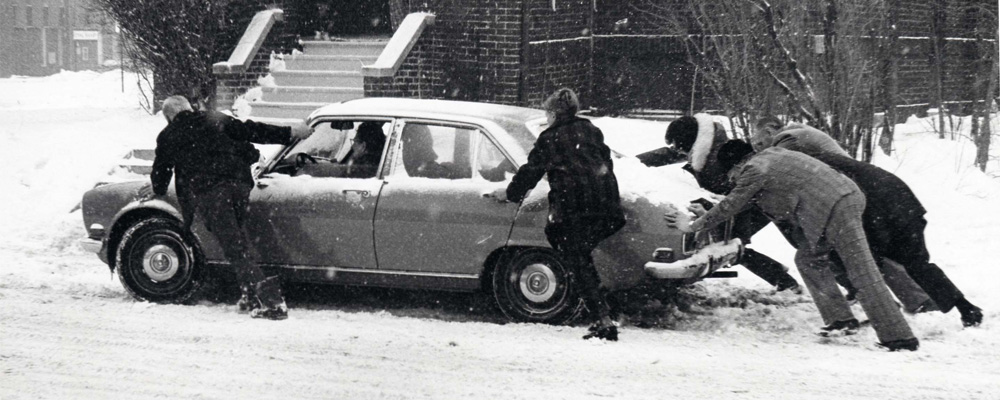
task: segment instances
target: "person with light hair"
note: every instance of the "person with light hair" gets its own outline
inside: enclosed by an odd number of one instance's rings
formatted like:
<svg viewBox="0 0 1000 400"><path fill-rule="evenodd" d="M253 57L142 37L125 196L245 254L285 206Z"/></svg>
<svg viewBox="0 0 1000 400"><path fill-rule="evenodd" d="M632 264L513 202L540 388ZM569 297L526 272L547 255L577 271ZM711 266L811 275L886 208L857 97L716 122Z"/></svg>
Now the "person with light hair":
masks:
<svg viewBox="0 0 1000 400"><path fill-rule="evenodd" d="M171 179L175 181L176 194L181 210L185 230L189 231L195 215L199 216L208 230L216 236L227 261L234 268L241 292L238 308L252 317L276 320L287 318L287 310L277 277L267 278L253 260L251 245L245 226L249 195L254 183L249 167L259 160L260 154L251 143L270 144L288 144L297 139L303 139L312 134L312 128L302 124L292 127L273 126L252 121L241 121L216 111L196 111L184 96L170 96L163 102L162 112L169 124L158 135L150 183L140 189L139 196L144 199L167 195Z"/></svg>

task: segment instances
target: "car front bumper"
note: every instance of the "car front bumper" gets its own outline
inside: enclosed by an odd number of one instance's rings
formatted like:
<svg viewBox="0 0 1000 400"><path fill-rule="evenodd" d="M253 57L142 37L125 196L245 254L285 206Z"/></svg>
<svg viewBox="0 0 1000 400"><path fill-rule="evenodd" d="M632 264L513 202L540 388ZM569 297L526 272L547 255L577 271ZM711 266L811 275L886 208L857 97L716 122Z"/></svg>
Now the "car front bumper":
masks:
<svg viewBox="0 0 1000 400"><path fill-rule="evenodd" d="M723 267L729 266L737 262L742 254L743 247L740 239L733 239L726 242L713 243L699 250L687 258L673 262L662 262L652 261L648 262L643 266L648 276L658 279L694 279L703 278Z"/></svg>
<svg viewBox="0 0 1000 400"><path fill-rule="evenodd" d="M104 241L94 239L89 237L85 237L78 241L79 246L86 251L91 252L97 254L102 261L106 263L108 262L106 249Z"/></svg>

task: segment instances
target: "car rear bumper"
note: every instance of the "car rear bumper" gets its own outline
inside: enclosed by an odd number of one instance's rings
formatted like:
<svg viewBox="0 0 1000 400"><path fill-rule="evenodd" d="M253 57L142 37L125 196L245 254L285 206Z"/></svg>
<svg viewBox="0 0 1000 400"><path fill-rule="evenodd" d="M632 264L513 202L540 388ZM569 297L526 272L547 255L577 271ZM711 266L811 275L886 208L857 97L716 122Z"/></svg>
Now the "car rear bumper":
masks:
<svg viewBox="0 0 1000 400"><path fill-rule="evenodd" d="M652 261L648 262L643 266L648 276L658 279L696 279L706 277L720 268L732 265L738 261L742 253L743 246L739 239L733 239L725 243L721 242L711 244L699 250L687 258L673 262L660 262Z"/></svg>

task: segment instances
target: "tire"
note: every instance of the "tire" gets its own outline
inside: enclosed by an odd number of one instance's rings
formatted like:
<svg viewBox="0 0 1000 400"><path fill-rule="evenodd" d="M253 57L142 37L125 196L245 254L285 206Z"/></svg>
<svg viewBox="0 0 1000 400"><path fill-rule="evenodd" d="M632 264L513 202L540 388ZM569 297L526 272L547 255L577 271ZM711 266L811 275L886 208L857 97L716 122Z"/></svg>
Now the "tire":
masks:
<svg viewBox="0 0 1000 400"><path fill-rule="evenodd" d="M136 299L160 303L181 303L191 298L203 284L206 275L202 258L190 236L184 233L181 224L168 218L155 217L143 220L130 227L122 236L116 251L116 267L119 279L127 291Z"/></svg>
<svg viewBox="0 0 1000 400"><path fill-rule="evenodd" d="M528 249L519 251L501 259L494 271L492 281L493 295L500 310L511 320L519 322L537 322L553 324L564 324L576 318L583 308L578 292L564 264L554 251L546 249Z"/></svg>

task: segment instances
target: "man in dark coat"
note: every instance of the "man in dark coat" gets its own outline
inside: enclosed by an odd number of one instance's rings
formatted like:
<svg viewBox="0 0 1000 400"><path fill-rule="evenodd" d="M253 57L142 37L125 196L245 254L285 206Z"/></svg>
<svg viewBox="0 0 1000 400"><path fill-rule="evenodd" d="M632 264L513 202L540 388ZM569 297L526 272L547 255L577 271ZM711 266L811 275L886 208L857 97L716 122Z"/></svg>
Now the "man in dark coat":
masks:
<svg viewBox="0 0 1000 400"><path fill-rule="evenodd" d="M668 127L665 138L667 145L677 151L687 154L689 163L683 168L693 175L701 187L717 195L725 195L731 190L732 186L724 170L719 167L716 158L719 149L728 139L723 126L714 122L708 114L697 114L693 116L684 116L672 122ZM788 274L786 267L777 261L750 248L746 248L741 261L745 268L757 275L780 291L788 289L800 291L798 282ZM733 236L740 239L744 245L750 244L750 238L771 222L756 209L749 209L735 216Z"/></svg>
<svg viewBox="0 0 1000 400"><path fill-rule="evenodd" d="M163 113L169 123L158 136L150 185L140 190L140 197L164 196L174 175L176 190L186 228L190 228L194 215L200 216L208 230L215 234L228 262L234 267L242 294L239 305L242 311L249 311L253 318L282 319L287 318L287 311L277 278L267 278L253 260L250 242L244 225L253 181L249 167L259 159L259 153L250 142L265 144L289 144L292 140L308 137L312 132L311 128L301 125L294 128L273 126L249 121L242 121L214 111L194 111L187 99L181 96L174 96L164 100Z"/></svg>
<svg viewBox="0 0 1000 400"><path fill-rule="evenodd" d="M745 209L755 206L773 221L782 223L798 232L797 252L820 256L836 251L843 261L848 277L858 290L859 302L870 319L882 346L892 350L916 350L919 345L883 280L871 255L861 222L865 199L857 185L821 162L801 153L779 148L766 149L754 155L750 145L737 139L726 143L719 151L719 165L733 176L735 186L721 202L695 221L688 223L685 214L676 211L664 215L668 223L684 231L692 231L719 225ZM797 260L810 258L797 256Z"/></svg>
<svg viewBox="0 0 1000 400"><path fill-rule="evenodd" d="M906 183L893 174L873 165L856 160L845 155L823 150L825 142L836 144L828 135L811 127L796 125L783 128L781 122L774 118L765 118L757 123L757 133L754 138L755 147L762 148L772 146L802 152L823 162L855 182L868 199L862 216L864 229L874 257L878 263L900 263L912 280L922 288L941 312L948 313L953 307L958 309L964 326L978 326L982 319L982 311L966 299L964 295L937 265L929 261L929 255L924 238L926 210ZM887 282L893 278L886 274Z"/></svg>
<svg viewBox="0 0 1000 400"><path fill-rule="evenodd" d="M603 133L589 121L575 116L580 106L576 96L571 90L563 88L557 91L544 102L549 122L548 128L540 134L528 157L528 162L519 168L505 192L499 192L494 195L500 200L521 201L546 173L550 187L548 223L544 231L549 242L567 264L589 310L594 314L596 321L585 338L594 337L617 341L617 328L610 318L606 295L600 287L600 278L594 265L591 253L599 243L622 228L626 221L620 202L620 194L609 149L604 143Z"/></svg>

